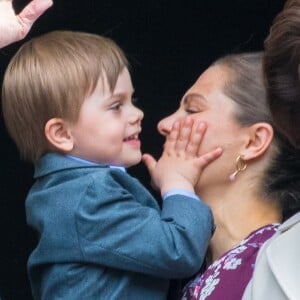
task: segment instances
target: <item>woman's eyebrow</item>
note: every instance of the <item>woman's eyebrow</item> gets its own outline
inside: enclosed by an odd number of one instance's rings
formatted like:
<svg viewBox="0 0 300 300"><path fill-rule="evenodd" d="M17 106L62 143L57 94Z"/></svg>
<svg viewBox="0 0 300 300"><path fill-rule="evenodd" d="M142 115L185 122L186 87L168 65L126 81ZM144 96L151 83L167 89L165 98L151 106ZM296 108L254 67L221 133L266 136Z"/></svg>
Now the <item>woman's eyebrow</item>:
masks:
<svg viewBox="0 0 300 300"><path fill-rule="evenodd" d="M196 100L203 103L203 102L206 103L207 101L207 99L201 94L196 93L192 93L187 95L182 99L182 104L188 104L186 103L192 100Z"/></svg>

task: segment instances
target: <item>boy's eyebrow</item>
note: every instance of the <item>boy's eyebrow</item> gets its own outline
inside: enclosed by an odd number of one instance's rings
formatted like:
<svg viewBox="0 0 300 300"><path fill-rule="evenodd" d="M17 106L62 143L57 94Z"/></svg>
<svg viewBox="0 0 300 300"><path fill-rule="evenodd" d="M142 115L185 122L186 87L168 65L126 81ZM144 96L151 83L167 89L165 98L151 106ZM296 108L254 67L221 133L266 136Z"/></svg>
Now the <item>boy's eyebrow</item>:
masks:
<svg viewBox="0 0 300 300"><path fill-rule="evenodd" d="M182 99L182 104L187 104L187 102L192 100L194 99L200 102L205 102L206 104L207 100L202 94L196 93L192 93L187 95Z"/></svg>
<svg viewBox="0 0 300 300"><path fill-rule="evenodd" d="M133 95L135 91L133 88L130 92L131 93L123 92L121 91L116 93L112 93L111 97L121 96L125 96L123 95L127 96L129 94Z"/></svg>

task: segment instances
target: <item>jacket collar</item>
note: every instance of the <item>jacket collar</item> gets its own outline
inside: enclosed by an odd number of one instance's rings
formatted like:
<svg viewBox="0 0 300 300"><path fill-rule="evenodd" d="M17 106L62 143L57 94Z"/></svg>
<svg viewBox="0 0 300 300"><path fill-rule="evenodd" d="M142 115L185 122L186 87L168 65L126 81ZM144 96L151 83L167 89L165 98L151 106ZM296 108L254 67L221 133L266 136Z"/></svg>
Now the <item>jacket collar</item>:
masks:
<svg viewBox="0 0 300 300"><path fill-rule="evenodd" d="M300 222L300 212L298 212L283 223L281 225L278 230L282 232L286 231L288 230L296 224Z"/></svg>
<svg viewBox="0 0 300 300"><path fill-rule="evenodd" d="M84 162L83 160L79 160L73 159L65 155L64 155L57 153L48 153L41 157L37 162L35 166L34 177L35 178L37 178L53 173L68 169L87 168L99 168L108 167L108 165L89 164Z"/></svg>

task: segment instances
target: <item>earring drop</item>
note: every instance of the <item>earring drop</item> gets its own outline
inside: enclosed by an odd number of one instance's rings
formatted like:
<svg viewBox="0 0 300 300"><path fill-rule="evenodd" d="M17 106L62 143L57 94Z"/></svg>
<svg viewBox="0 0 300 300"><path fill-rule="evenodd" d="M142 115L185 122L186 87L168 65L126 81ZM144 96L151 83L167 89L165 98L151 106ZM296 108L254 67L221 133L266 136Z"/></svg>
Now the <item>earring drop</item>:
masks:
<svg viewBox="0 0 300 300"><path fill-rule="evenodd" d="M230 181L234 181L236 178L238 173L245 170L247 168L247 164L246 163L242 161L241 156L239 155L236 160L236 165L235 163L236 169L229 177Z"/></svg>

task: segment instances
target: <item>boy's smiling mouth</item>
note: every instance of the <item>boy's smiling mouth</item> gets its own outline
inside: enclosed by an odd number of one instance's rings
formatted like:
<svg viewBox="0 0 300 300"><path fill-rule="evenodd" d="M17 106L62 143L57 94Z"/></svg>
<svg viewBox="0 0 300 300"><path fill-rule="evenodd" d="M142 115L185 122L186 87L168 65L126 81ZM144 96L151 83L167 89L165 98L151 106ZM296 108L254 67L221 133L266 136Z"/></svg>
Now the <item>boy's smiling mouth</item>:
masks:
<svg viewBox="0 0 300 300"><path fill-rule="evenodd" d="M124 140L125 142L133 140L138 140L138 134L133 134L135 135L132 135L128 137L127 136Z"/></svg>
<svg viewBox="0 0 300 300"><path fill-rule="evenodd" d="M136 134L133 134L125 138L124 139L123 141L128 144L130 144L132 146L136 147L140 147L140 143L141 145L139 138L139 133L134 133Z"/></svg>

